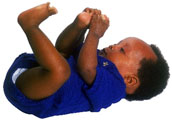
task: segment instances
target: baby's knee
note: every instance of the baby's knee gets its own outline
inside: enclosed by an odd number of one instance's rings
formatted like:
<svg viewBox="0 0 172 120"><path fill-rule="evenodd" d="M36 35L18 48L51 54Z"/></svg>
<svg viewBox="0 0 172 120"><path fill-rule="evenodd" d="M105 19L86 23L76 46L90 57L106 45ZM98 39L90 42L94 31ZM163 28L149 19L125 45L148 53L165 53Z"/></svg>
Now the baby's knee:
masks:
<svg viewBox="0 0 172 120"><path fill-rule="evenodd" d="M57 70L58 77L61 77L66 80L70 77L71 73L70 65L68 64L64 64L63 66L59 66L58 71Z"/></svg>

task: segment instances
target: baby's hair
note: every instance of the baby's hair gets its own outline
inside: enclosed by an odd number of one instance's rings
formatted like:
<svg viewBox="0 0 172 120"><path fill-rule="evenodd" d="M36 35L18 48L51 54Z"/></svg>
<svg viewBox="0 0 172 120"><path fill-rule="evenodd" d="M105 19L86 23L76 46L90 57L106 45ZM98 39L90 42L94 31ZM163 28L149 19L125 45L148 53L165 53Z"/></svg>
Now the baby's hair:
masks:
<svg viewBox="0 0 172 120"><path fill-rule="evenodd" d="M167 84L169 76L170 76L169 72L169 68L167 63L158 47L154 45L150 45L152 49L156 55L157 56L157 60L156 61L144 59L140 61L141 66L138 71L138 76L141 84L140 85L137 89L134 94L125 96L127 97L125 98L130 101L135 100L145 100L150 99L155 96L159 94L163 91Z"/></svg>

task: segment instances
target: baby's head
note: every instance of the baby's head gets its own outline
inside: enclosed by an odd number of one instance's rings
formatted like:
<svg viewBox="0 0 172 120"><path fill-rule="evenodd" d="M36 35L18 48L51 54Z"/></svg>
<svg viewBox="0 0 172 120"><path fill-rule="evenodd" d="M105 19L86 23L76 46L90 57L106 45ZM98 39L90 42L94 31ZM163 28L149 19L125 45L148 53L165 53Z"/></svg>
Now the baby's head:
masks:
<svg viewBox="0 0 172 120"><path fill-rule="evenodd" d="M129 100L142 100L149 99L157 95L162 92L165 87L166 87L168 78L169 78L169 68L160 51L155 45L149 45L143 41L137 38L133 37L129 37L121 41L117 44L112 45L106 48L104 48L105 53L103 56L114 63L118 69L123 78L126 85L126 92L127 94L126 99Z"/></svg>

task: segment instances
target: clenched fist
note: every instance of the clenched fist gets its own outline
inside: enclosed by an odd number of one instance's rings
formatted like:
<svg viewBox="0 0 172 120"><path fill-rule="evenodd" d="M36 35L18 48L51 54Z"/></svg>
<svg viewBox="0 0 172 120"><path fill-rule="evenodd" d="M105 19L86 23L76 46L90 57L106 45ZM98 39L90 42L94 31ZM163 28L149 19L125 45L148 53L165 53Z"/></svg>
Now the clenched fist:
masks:
<svg viewBox="0 0 172 120"><path fill-rule="evenodd" d="M90 33L91 31L93 35L94 34L96 37L101 38L102 37L109 26L109 18L105 15L98 14L94 14L92 17L90 24Z"/></svg>

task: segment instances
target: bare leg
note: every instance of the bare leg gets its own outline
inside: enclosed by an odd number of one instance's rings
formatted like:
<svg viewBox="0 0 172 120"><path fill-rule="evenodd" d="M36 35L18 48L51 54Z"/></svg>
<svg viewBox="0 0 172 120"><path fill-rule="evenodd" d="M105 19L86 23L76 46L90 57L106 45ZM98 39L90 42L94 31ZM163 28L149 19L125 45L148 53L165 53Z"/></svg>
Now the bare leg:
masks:
<svg viewBox="0 0 172 120"><path fill-rule="evenodd" d="M65 57L68 58L73 51L73 50L78 44L78 40L81 34L85 33L85 32L87 28L87 26L90 20L90 15L88 13L84 12L80 15L79 14L73 23L72 23L61 33L56 42L56 45L55 46L58 51ZM78 24L79 22L78 18L79 19L86 20L86 22L84 21L80 22L80 24ZM82 42L81 40L80 42Z"/></svg>
<svg viewBox="0 0 172 120"><path fill-rule="evenodd" d="M17 87L25 94L28 98L37 100L40 99L47 97L51 95L60 88L69 77L70 75L70 68L66 60L56 49L50 41L42 31L38 27L40 23L51 15L55 14L57 12L55 8L54 7L50 8L48 2L47 4L43 4L41 5L28 10L20 14L18 18L18 21L22 28L24 32L25 32L31 47L35 55L37 60L40 65L40 67L36 67L28 70L24 72L24 73L20 75L16 82Z"/></svg>
<svg viewBox="0 0 172 120"><path fill-rule="evenodd" d="M66 58L67 58L72 54L74 49L83 42L85 33L88 27L89 27L90 21L92 17L93 13L95 13L96 12L101 14L101 11L96 9L87 8L77 16L73 23L72 23L61 33L56 42L56 45L55 46L58 51Z"/></svg>

